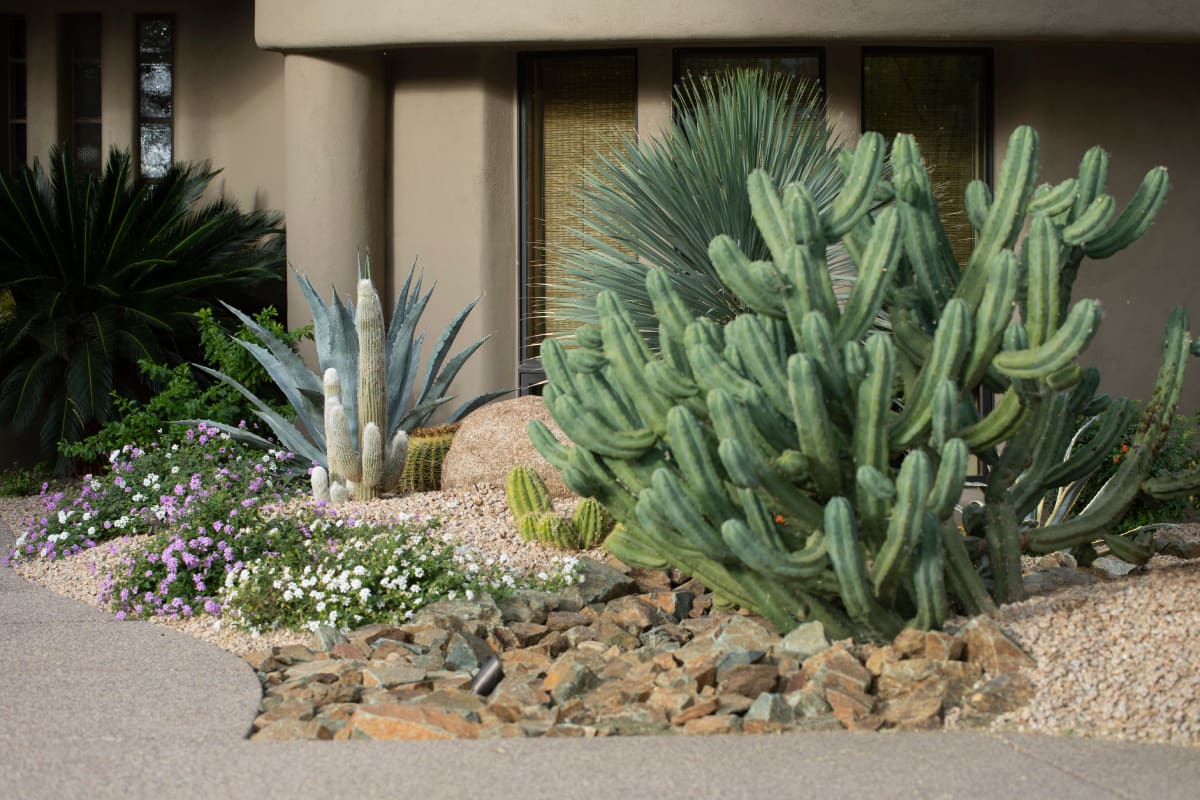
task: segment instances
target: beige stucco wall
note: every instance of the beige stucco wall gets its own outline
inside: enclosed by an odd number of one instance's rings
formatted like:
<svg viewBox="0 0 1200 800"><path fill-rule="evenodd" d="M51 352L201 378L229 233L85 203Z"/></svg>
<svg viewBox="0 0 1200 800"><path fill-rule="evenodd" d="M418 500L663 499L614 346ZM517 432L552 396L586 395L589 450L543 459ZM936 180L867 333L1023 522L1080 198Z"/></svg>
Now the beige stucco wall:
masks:
<svg viewBox="0 0 1200 800"><path fill-rule="evenodd" d="M283 56L258 49L254 41L254 0L214 0L202 4L181 0L163 0L149 7L136 0L107 0L102 4L81 0L58 0L52 4L23 1L5 3L3 11L26 16L28 57L28 153L43 158L59 139L58 80L59 37L58 16L69 13L102 13L102 143L106 152L111 145L130 149L134 144L136 104L135 46L135 15L143 13L172 13L176 19L175 96L175 159L180 160L209 160L225 172L214 181L214 192L238 201L244 208L280 208L283 203L284 176L283 135Z"/></svg>
<svg viewBox="0 0 1200 800"><path fill-rule="evenodd" d="M448 404L449 409L484 391L516 387L517 318L517 229L516 56L509 50L480 51L414 50L394 55L390 62L392 87L391 142L392 182L389 250L391 256L393 289L399 287L415 259L427 287L437 280L437 288L422 320L427 355L444 326L470 301L481 298L458 337L456 351L479 337L493 336L471 360L452 390L459 399Z"/></svg>
<svg viewBox="0 0 1200 800"><path fill-rule="evenodd" d="M257 0L256 34L260 45L270 48L349 47L377 45L603 43L634 43L708 39L726 41L742 39L807 41L904 39L1113 40L1195 40L1200 37L1200 9L1194 0L1158 0L1150 5L1122 0L1075 0L1056 4L1045 0L1008 0L1004 3L955 0L857 0L853 3L824 0L642 0L442 0L436 4L419 0L356 0L351 13L343 0Z"/></svg>
<svg viewBox="0 0 1200 800"><path fill-rule="evenodd" d="M1040 132L1043 180L1059 180L1077 173L1080 158L1088 147L1099 143L1110 153L1109 190L1123 207L1136 190L1146 170L1161 164L1170 169L1171 191L1157 222L1137 244L1109 260L1084 263L1074 296L1100 298L1106 310L1102 328L1086 354L1086 360L1101 367L1106 391L1148 400L1152 388L1167 310L1179 304L1191 313L1193 332L1200 331L1200 156L1195 134L1200 127L1200 48L1188 47L1026 45L998 47L995 52L995 117L997 159L1002 156L1007 135L1017 124L1031 124ZM1200 362L1193 358L1182 409L1192 414L1200 408Z"/></svg>

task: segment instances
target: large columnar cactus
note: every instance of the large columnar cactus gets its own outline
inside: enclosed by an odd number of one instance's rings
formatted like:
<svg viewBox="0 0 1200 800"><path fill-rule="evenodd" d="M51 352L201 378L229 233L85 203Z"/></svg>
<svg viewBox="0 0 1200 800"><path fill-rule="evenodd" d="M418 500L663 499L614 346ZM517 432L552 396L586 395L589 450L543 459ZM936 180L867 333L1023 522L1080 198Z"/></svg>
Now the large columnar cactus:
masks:
<svg viewBox="0 0 1200 800"><path fill-rule="evenodd" d="M436 410L454 398L446 395L459 370L487 338L479 339L448 359L449 350L475 302L462 309L440 334L418 378L424 334L416 334L418 322L433 292L421 293L421 279L411 269L398 295L390 326L385 328L382 306L370 275L369 261L360 262L356 305L342 303L335 292L332 302L326 305L303 274L296 274L312 315L321 377L307 368L298 354L241 312L230 308L265 345L237 340L261 363L297 413L295 424L284 418L230 377L199 365L205 371L233 386L256 405L257 412L284 446L314 466L312 476L314 497L336 503L349 499L369 500L399 488L405 464L408 432L427 423ZM448 419L454 423L478 407L508 392L504 390L483 394L461 405ZM278 445L246 431L217 423L209 423L240 439L268 448Z"/></svg>
<svg viewBox="0 0 1200 800"><path fill-rule="evenodd" d="M844 160L845 186L831 207L821 213L803 184L788 185L781 194L761 170L747 179L754 218L770 249L771 261L750 261L730 237L715 237L708 252L723 281L752 310L722 326L689 316L670 282L651 270L646 284L658 318L661 355L653 354L626 309L608 292L596 298L600 325L581 328L571 352L552 340L543 346L548 409L574 445L561 446L543 425L531 422L529 435L574 492L601 500L621 524L605 546L627 563L650 567L673 565L699 578L725 601L758 610L785 630L814 617L837 634L884 639L906 624L939 627L952 601L971 613L1021 597L1020 552L1047 552L1100 538L1144 483L1151 458L1172 418L1191 341L1183 311L1171 313L1159 380L1129 458L1087 508L1062 524L1032 529L1025 519L1046 493L1095 470L1125 428L1129 403L1096 394L1099 374L1076 363L1101 320L1094 300L1069 301L1082 257L1107 258L1136 240L1150 225L1166 194L1166 171L1154 168L1120 216L1104 189L1107 155L1097 147L1086 153L1077 178L1036 188L1038 141L1032 128L1014 131L994 194L982 181L969 186L966 206L978 240L966 265L956 264L914 139L898 135L891 153L892 182L884 181L885 146L880 136L868 133ZM825 262L826 246L840 240L854 259L859 278L844 304L835 299ZM971 453L990 466L983 505L968 508L960 535L955 514ZM1070 450L1070 421L1080 412L1098 415L1096 434L1087 446ZM1148 558L1144 543L1107 535L1110 550L1126 559ZM981 416L971 396L980 384L1004 394L992 410ZM1196 489L1194 475L1146 485L1161 494ZM872 319L886 306L894 323L893 336L872 331Z"/></svg>

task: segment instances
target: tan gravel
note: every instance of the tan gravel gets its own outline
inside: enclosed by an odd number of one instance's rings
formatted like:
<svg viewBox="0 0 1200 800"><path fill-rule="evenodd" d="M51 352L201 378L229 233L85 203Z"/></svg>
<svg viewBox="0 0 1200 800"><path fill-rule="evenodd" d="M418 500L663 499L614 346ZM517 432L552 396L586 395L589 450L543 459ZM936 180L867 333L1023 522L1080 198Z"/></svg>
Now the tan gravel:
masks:
<svg viewBox="0 0 1200 800"><path fill-rule="evenodd" d="M1146 568L1123 578L1071 588L1004 607L992 614L1038 664L1031 673L1036 689L1033 701L1021 711L997 719L997 729L1200 746L1200 636L1200 563L1157 557ZM497 558L504 554L523 569L549 569L554 552L519 541L500 489L479 486L469 491L431 493L379 501L355 509L372 518L387 518L402 513L435 516L443 520L443 531ZM100 577L111 557L106 544L92 552L50 563L23 563L18 570L27 579L84 602L94 602ZM257 638L214 625L210 617L160 622L240 654L281 642L308 642L308 634L274 633ZM0 516L15 528L37 508L28 499L0 500ZM1200 525L1176 529L1191 538L1200 537Z"/></svg>

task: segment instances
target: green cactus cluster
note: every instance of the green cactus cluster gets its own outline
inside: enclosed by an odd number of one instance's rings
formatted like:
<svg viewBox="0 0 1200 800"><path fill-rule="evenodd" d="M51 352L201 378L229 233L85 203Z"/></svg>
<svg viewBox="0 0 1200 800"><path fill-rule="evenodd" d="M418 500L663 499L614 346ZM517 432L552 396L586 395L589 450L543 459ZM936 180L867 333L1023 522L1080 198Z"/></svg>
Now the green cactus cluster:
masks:
<svg viewBox="0 0 1200 800"><path fill-rule="evenodd" d="M729 236L712 239L709 256L726 286L751 310L722 325L689 315L672 284L653 269L645 282L658 319L658 353L652 352L628 310L608 292L595 298L599 324L579 328L572 351L551 340L543 346L547 406L572 445L562 446L541 423L530 423L529 436L577 494L598 499L621 524L604 546L627 564L655 568L672 565L702 580L722 601L757 610L786 631L805 619L820 619L834 635L886 640L906 625L938 628L953 607L972 614L1022 597L1020 553L1053 551L1100 538L1138 491L1195 491L1196 475L1144 481L1174 412L1191 343L1183 310L1170 313L1159 377L1128 459L1078 516L1039 529L1026 520L1046 493L1094 471L1127 426L1130 402L1099 394L1099 373L1077 362L1101 322L1096 300L1070 301L1081 260L1107 258L1141 237L1162 205L1168 184L1165 168L1152 169L1121 213L1105 190L1108 157L1100 147L1087 151L1076 178L1038 187L1038 137L1026 126L1013 132L995 190L976 180L967 192L967 209L977 240L966 265L956 264L915 139L900 134L891 149L888 180L883 137L869 133L842 158L843 189L823 211L802 183L777 189L761 170L746 181L755 221L770 250L771 260L749 260ZM825 253L840 241L857 267L857 281L844 302L834 296ZM955 514L972 454L989 467L983 502L963 511L964 537ZM1104 536L1112 553L1137 562L1150 557L1146 541ZM1096 416L1097 433L1085 447L1071 449L1072 421L1079 412ZM972 397L980 386L1002 394L993 409L981 414ZM871 323L882 310L890 315L894 332L883 335Z"/></svg>
<svg viewBox="0 0 1200 800"><path fill-rule="evenodd" d="M613 527L613 520L601 504L593 498L583 498L570 520L555 512L548 489L539 474L529 467L516 467L510 471L506 479L506 495L510 509L516 521L519 534L524 541L535 542L565 550L586 550L600 545Z"/></svg>
<svg viewBox="0 0 1200 800"><path fill-rule="evenodd" d="M407 456L398 489L402 494L435 491L441 489L442 466L452 444L458 424L412 430L409 436Z"/></svg>

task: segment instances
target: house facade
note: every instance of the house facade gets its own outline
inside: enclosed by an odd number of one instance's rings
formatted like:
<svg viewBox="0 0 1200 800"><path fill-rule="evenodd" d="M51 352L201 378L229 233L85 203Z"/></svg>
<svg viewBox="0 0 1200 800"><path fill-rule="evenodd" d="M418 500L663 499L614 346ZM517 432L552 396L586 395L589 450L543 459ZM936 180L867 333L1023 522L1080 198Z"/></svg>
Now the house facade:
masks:
<svg viewBox="0 0 1200 800"><path fill-rule="evenodd" d="M105 0L4 0L7 161L41 155L63 142L81 157L98 157L111 145L132 146L145 175L165 159L209 159L224 170L217 189L247 207L278 208L287 214L289 260L322 288L353 289L356 252L368 246L382 297L392 297L414 260L438 286L424 321L435 332L468 301L483 296L460 338L493 337L455 385L462 396L521 383L521 364L536 353L542 311L554 302L554 265L545 248L568 234L573 189L586 159L623 135L653 136L670 118L673 83L682 75L737 64L762 64L818 80L839 133L852 142L863 129L914 130L941 179L953 187L997 172L1010 130L1031 123L1042 136L1042 181L1072 176L1085 149L1101 143L1112 155L1108 190L1123 202L1133 194L1145 170L1162 163L1171 169L1172 190L1161 216L1141 242L1116 258L1086 265L1075 294L1100 298L1107 318L1086 359L1102 367L1107 391L1148 398L1167 308L1184 304L1200 329L1200 147L1200 6L1191 0L1133 4L1110 0L967 2L944 0L825 2L819 0L525 0L509 2L385 0ZM305 304L290 286L289 322L305 323ZM1194 412L1200 395L1195 369L1183 410Z"/></svg>

